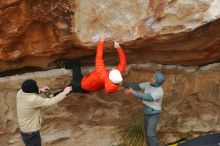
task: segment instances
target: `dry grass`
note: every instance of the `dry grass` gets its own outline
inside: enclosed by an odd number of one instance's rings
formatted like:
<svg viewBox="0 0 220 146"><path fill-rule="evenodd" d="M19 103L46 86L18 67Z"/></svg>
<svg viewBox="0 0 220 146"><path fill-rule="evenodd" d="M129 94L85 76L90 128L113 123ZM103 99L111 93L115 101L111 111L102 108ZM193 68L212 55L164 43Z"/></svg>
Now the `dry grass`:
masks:
<svg viewBox="0 0 220 146"><path fill-rule="evenodd" d="M142 114L134 117L129 118L127 122L123 125L119 126L119 131L118 131L121 137L121 140L124 142L121 144L117 146L145 146L145 142L144 129L143 116Z"/></svg>

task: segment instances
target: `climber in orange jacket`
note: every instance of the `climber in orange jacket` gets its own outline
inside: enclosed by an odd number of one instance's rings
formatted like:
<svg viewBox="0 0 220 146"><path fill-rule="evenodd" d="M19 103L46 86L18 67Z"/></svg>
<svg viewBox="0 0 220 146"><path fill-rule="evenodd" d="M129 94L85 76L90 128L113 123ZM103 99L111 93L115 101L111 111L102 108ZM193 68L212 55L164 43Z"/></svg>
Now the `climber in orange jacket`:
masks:
<svg viewBox="0 0 220 146"><path fill-rule="evenodd" d="M104 34L102 38L100 40L97 47L96 57L95 64L95 70L89 73L83 77L82 72L81 74L81 69L79 61L75 60L70 60L62 62L57 63L58 65L63 64L62 66L67 69L72 68L73 77L72 86L72 92L78 92L85 93L95 91L102 89L104 89L108 93L112 93L116 91L123 79L121 74L123 74L125 70L126 66L126 57L124 52L120 46L118 42L114 42L114 46L117 50L118 54L120 60L119 63L115 69L107 69L104 63L103 55L105 34Z"/></svg>

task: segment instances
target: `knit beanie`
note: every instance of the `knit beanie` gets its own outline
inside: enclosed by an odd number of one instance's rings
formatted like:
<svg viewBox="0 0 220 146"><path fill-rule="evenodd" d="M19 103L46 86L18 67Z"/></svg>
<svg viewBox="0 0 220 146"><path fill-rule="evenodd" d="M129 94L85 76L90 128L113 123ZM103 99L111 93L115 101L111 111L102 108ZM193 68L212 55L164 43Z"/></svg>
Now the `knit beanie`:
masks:
<svg viewBox="0 0 220 146"><path fill-rule="evenodd" d="M39 89L37 85L35 80L29 79L27 80L25 80L22 84L21 88L23 92L28 93L37 93L38 94L39 93Z"/></svg>
<svg viewBox="0 0 220 146"><path fill-rule="evenodd" d="M114 69L110 71L109 74L109 79L110 79L112 83L117 84L123 81L122 75L121 74L119 70L115 69Z"/></svg>
<svg viewBox="0 0 220 146"><path fill-rule="evenodd" d="M161 73L162 72L156 71L154 74L156 80L156 84L155 82L156 86L161 86L165 80L165 76Z"/></svg>

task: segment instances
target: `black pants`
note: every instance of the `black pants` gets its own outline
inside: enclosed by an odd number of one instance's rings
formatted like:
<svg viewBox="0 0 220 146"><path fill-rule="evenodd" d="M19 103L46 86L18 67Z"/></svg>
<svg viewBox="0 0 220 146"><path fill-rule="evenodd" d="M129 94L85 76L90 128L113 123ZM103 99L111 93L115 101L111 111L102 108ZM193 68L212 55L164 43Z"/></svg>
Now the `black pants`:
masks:
<svg viewBox="0 0 220 146"><path fill-rule="evenodd" d="M70 92L86 93L87 93L89 92L81 88L81 83L83 76L81 70L81 66L79 61L77 60L72 60L68 62L69 63L64 64L66 68L67 69L72 68L72 80L70 85L68 86L72 86L72 91ZM54 96L58 95L60 93L64 91L62 90L57 92L56 92L52 95Z"/></svg>
<svg viewBox="0 0 220 146"><path fill-rule="evenodd" d="M72 60L72 82L71 84L72 88L72 92L88 93L89 92L81 88L81 83L83 76L81 70L81 66L79 61L78 60L74 60L73 62Z"/></svg>
<svg viewBox="0 0 220 146"><path fill-rule="evenodd" d="M41 146L41 139L40 132L38 131L34 132L26 133L21 132L21 135L22 139L26 146Z"/></svg>

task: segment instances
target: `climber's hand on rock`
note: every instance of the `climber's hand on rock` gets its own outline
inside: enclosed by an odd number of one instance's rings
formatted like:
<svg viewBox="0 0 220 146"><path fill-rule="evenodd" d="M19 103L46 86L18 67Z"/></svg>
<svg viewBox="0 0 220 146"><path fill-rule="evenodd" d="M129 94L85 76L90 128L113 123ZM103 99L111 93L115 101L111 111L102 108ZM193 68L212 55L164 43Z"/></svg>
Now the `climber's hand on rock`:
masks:
<svg viewBox="0 0 220 146"><path fill-rule="evenodd" d="M115 49L120 48L121 48L118 42L116 41L114 41L114 48L117 48Z"/></svg>

